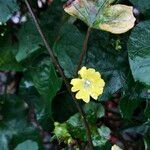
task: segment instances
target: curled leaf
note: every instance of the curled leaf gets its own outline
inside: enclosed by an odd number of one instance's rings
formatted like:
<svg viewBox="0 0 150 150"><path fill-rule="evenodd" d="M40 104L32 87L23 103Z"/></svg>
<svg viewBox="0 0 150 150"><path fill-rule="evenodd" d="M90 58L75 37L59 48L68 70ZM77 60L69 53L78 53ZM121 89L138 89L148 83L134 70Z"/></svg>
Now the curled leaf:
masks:
<svg viewBox="0 0 150 150"><path fill-rule="evenodd" d="M94 28L103 30L108 31L112 33L117 34L123 33L127 31L133 27L134 25L135 20L136 20L133 14L133 7L119 4L115 5L111 5L112 2L114 2L114 0L99 0L95 1L91 0L74 0L74 1L64 7L65 12L83 21L89 26Z"/></svg>

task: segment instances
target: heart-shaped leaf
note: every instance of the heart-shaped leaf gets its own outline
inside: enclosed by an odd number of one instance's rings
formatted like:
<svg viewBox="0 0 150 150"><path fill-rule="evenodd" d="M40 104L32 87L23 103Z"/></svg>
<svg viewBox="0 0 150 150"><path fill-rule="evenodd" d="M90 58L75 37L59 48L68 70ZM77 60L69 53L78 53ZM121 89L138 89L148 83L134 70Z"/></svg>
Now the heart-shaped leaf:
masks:
<svg viewBox="0 0 150 150"><path fill-rule="evenodd" d="M38 150L38 144L36 142L29 140L27 140L19 144L18 145L15 149L16 150L28 150L26 149L30 150L30 149L34 150Z"/></svg>
<svg viewBox="0 0 150 150"><path fill-rule="evenodd" d="M139 81L145 84L146 85L150 86L150 41L149 43L150 39L150 21L146 21L139 23L134 29L131 34L128 43L128 51L129 61L131 69L133 76L136 81ZM139 37L139 33L141 33L140 35Z"/></svg>
<svg viewBox="0 0 150 150"><path fill-rule="evenodd" d="M94 28L103 30L108 31L115 34L120 34L126 32L134 26L135 18L133 14L133 7L119 4L115 5L109 5L115 0L99 0L95 1L91 0L75 0L70 4L65 6L64 9L67 13L78 18L79 19L83 21L89 26Z"/></svg>

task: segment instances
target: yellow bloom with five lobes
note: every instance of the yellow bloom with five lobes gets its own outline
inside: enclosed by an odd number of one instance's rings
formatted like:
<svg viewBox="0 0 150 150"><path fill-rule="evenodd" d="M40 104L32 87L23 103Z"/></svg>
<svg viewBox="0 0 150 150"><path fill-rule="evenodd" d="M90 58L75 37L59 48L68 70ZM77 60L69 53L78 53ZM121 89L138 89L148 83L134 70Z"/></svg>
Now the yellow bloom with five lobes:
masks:
<svg viewBox="0 0 150 150"><path fill-rule="evenodd" d="M75 78L71 80L71 85L73 85L73 87L71 89L72 92L77 92L75 96L76 96L76 99L81 99L87 103L90 101L90 95L93 99L97 100L99 95L101 95L103 93L103 89L105 84L104 80L102 79L100 73L91 68L87 69L86 67L82 67L79 71L78 73L80 77L79 78Z"/></svg>

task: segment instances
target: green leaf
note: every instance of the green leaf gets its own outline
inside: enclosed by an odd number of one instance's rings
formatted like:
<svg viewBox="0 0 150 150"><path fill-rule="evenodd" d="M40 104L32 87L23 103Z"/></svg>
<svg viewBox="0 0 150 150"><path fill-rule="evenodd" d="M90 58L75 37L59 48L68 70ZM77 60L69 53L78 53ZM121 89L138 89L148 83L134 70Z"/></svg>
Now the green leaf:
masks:
<svg viewBox="0 0 150 150"><path fill-rule="evenodd" d="M104 116L104 110L103 106L99 103L98 104L93 102L91 102L89 103L84 105L84 110L87 116L87 120L92 124L93 123L94 124L98 118L100 118Z"/></svg>
<svg viewBox="0 0 150 150"><path fill-rule="evenodd" d="M101 137L108 139L109 139L110 135L111 132L109 128L105 126L100 126L102 127L98 128L98 133L99 133Z"/></svg>
<svg viewBox="0 0 150 150"><path fill-rule="evenodd" d="M17 61L22 61L32 56L32 54L37 53L38 53L39 47L42 46L40 45L45 46L40 35L39 34L36 28L35 24L32 19L32 18L28 16L27 21L27 22L22 25L17 34L18 40L19 40L17 53L16 54L15 52ZM61 6L61 1L57 0L51 4L51 7L49 7L44 11L39 14L39 20L40 26L45 35L48 42L52 45L56 39L62 23L63 11L62 7ZM45 51L42 52L45 53Z"/></svg>
<svg viewBox="0 0 150 150"><path fill-rule="evenodd" d="M53 65L50 61L50 57L40 56L36 58L29 67L29 72L34 86L42 97L43 103L43 108L41 109L44 109L41 115L41 117L45 120L43 120L44 122L49 120L50 119L46 120L47 117L50 118L52 117L52 101L58 91L61 87L62 80L57 75L55 69ZM44 115L45 113L45 116L43 116Z"/></svg>
<svg viewBox="0 0 150 150"><path fill-rule="evenodd" d="M0 134L0 140L1 138L0 143L0 149L5 150L9 150L9 142L7 141L9 141L6 135L2 134Z"/></svg>
<svg viewBox="0 0 150 150"><path fill-rule="evenodd" d="M134 111L137 107L139 105L140 101L136 99L130 99L130 97L126 97L122 99L121 100L119 104L120 110L123 118L126 119L130 120L132 117Z"/></svg>
<svg viewBox="0 0 150 150"><path fill-rule="evenodd" d="M84 104L84 109L88 122L90 125L92 133L93 141L97 139L98 138L99 140L99 137L97 129L95 126L97 119L97 118L101 118L104 114L104 109L100 103L97 103L91 102L89 103L85 105ZM85 141L87 140L85 127L84 126L83 121L79 113L77 113L71 117L67 120L67 122L69 133L71 133L72 137L81 139L81 140Z"/></svg>
<svg viewBox="0 0 150 150"><path fill-rule="evenodd" d="M48 57L41 58L43 57L41 56L39 57L33 61L32 66L30 66L32 79L33 79L33 83L36 88L41 95L46 101L50 102L56 94L59 89L60 89L61 85L61 80L57 75L55 69L53 65L50 61L50 58Z"/></svg>
<svg viewBox="0 0 150 150"><path fill-rule="evenodd" d="M34 108L35 112L36 118L39 123L45 130L49 130L53 123L51 116L52 115L52 111L50 107L52 103L42 98L34 86L34 85L29 73L27 72L25 72L20 84L19 91L20 96L30 107Z"/></svg>
<svg viewBox="0 0 150 150"><path fill-rule="evenodd" d="M116 0L100 0L96 1L80 0L82 1L74 0L76 1L72 1L68 6L67 3L64 9L67 13L80 19L86 23L89 27L93 27L93 28L105 30L116 34L124 33L125 32L132 28L134 26L135 18L132 11L133 11L133 7L119 4L115 5L110 5Z"/></svg>
<svg viewBox="0 0 150 150"><path fill-rule="evenodd" d="M124 86L125 86L126 76L125 72L129 72L128 67L126 52L120 51L122 52L116 51L115 47L113 47L112 40L116 40L111 37L109 33L104 32L100 31L98 32L94 30L94 31L91 32L90 37L88 44L88 50L85 61L84 65L88 67L94 68L101 73L102 77L106 83L105 86L103 95L99 98L102 100L106 100L108 98L109 94L113 94L114 93ZM60 33L60 38L55 42L54 49L58 58L59 62L64 70L67 77L73 77L75 74L77 64L81 52L83 39L83 35L72 25L64 25Z"/></svg>
<svg viewBox="0 0 150 150"><path fill-rule="evenodd" d="M15 145L20 141L28 139L28 138L33 139L39 142L40 140L38 133L37 133L33 127L27 120L27 110L26 103L20 98L14 95L15 96L1 96L1 117L3 118L0 122L0 149L3 150L9 150L9 143L11 143ZM8 108L10 109L5 109Z"/></svg>
<svg viewBox="0 0 150 150"><path fill-rule="evenodd" d="M108 140L110 136L111 131L110 130L109 128L105 126L101 126L100 128L97 128L98 133L96 136L96 133L93 137L94 140L93 141L94 146L98 146L101 147L105 145Z"/></svg>
<svg viewBox="0 0 150 150"><path fill-rule="evenodd" d="M87 119L90 127L92 139L94 146L98 146L101 147L105 145L108 139L110 134L110 130L107 127L103 126L102 126L99 128L96 127L96 123L97 119L102 117L103 115L104 117L104 109L100 103L97 103L91 102L85 105L84 104L84 109L86 116ZM87 141L86 132L83 121L79 113L76 113L76 114L69 118L65 123L61 124L61 125L65 127L65 129L62 128L60 131L59 131L56 130L56 126L55 128L55 132L66 132L67 137L65 138L70 137L70 134L72 138L79 139L83 141ZM63 137L62 134L61 137ZM58 122L57 124L59 125ZM67 127L67 131L66 129ZM69 132L69 136L68 135Z"/></svg>
<svg viewBox="0 0 150 150"><path fill-rule="evenodd" d="M13 50L15 49L14 45L11 44L11 40L9 36L7 35L3 36L5 37L0 37L0 59L1 57L0 62L0 68L1 72L2 70L6 71L4 70L17 71L22 71L23 67L17 62L14 55L13 54Z"/></svg>
<svg viewBox="0 0 150 150"><path fill-rule="evenodd" d="M141 149L145 150L147 148L148 148L147 150L149 149L149 141L148 139L150 138L149 136L150 134L150 130L149 126L150 128L149 124L150 126L149 122L141 123L140 124L135 121L134 120L134 125L136 126L133 126L130 122L130 124L127 129L123 129L123 133L121 130L121 133L126 140L132 140L133 135L134 137L138 137L140 136L141 138L137 140L134 140L135 145L134 148L134 149L138 149L142 150ZM136 125L139 124L138 126ZM145 148L144 147L145 144Z"/></svg>
<svg viewBox="0 0 150 150"><path fill-rule="evenodd" d="M150 138L149 137L145 137L144 140L145 150L149 150L150 148Z"/></svg>
<svg viewBox="0 0 150 150"><path fill-rule="evenodd" d="M16 0L0 0L0 22L5 22L11 17L13 13L19 9L17 4Z"/></svg>
<svg viewBox="0 0 150 150"><path fill-rule="evenodd" d="M86 141L87 137L86 139L86 131L80 115L79 113L78 113L74 115L67 120L67 123L69 132L73 138L78 138L83 140L81 141Z"/></svg>
<svg viewBox="0 0 150 150"><path fill-rule="evenodd" d="M141 12L144 16L149 18L150 16L150 12L149 14L150 8L150 1L148 0L130 0L130 3L131 1L138 10L139 8L140 14Z"/></svg>
<svg viewBox="0 0 150 150"><path fill-rule="evenodd" d="M148 101L146 101L146 107L144 111L145 116L148 118L150 118L150 102Z"/></svg>
<svg viewBox="0 0 150 150"><path fill-rule="evenodd" d="M65 123L60 123L56 122L54 123L55 127L54 131L53 131L55 135L60 141L64 141L66 143L70 143L68 142L70 138L70 141L72 139L70 134L69 133L67 128L67 124Z"/></svg>
<svg viewBox="0 0 150 150"><path fill-rule="evenodd" d="M35 25L32 20L29 19L21 28L17 34L18 36L19 42L17 53L16 52L16 57L17 61L21 61L25 59L31 55L31 54L39 49L39 45L43 43L41 38L35 26Z"/></svg>
<svg viewBox="0 0 150 150"><path fill-rule="evenodd" d="M150 21L145 21L140 23L133 29L133 30L129 39L128 44L128 48L129 60L131 69L133 76L136 81L139 81L146 84L146 85L150 85L150 41L150 33L149 35L150 29ZM140 32L140 37L139 35Z"/></svg>
<svg viewBox="0 0 150 150"><path fill-rule="evenodd" d="M136 135L134 134L139 134L143 136L149 136L150 134L150 122L148 121L144 123L142 123L139 125L133 126L129 128L124 130L123 132L128 134L129 132L132 136L132 134Z"/></svg>
<svg viewBox="0 0 150 150"><path fill-rule="evenodd" d="M82 46L84 38L84 37L76 27L70 24L65 24L62 28L60 32L60 36L58 40L55 43L53 49L54 49L57 56L59 62L62 68L63 68L66 75L66 76L70 78L74 76L75 74L76 69L81 50L82 50Z"/></svg>
<svg viewBox="0 0 150 150"><path fill-rule="evenodd" d="M58 37L58 34L63 23L63 21L65 21L63 17L64 17L64 13L62 5L62 1L58 0L54 0L56 1L52 1L54 2L50 4L52 5L42 12L40 18L40 23L41 27L47 38L47 39L50 43L51 46Z"/></svg>
<svg viewBox="0 0 150 150"><path fill-rule="evenodd" d="M12 71L22 71L23 69L24 68L20 65L22 64L19 64L16 60L14 56L10 50L6 50L6 52L4 49L2 52L1 50L0 56L1 60L0 61L0 70L3 71L7 70Z"/></svg>
<svg viewBox="0 0 150 150"><path fill-rule="evenodd" d="M26 140L25 142L18 144L16 148L13 150L38 150L38 144L35 142L30 140Z"/></svg>
<svg viewBox="0 0 150 150"><path fill-rule="evenodd" d="M126 85L126 78L129 71L128 66L126 51L123 50L123 49L120 51L116 51L116 50L112 43L116 40L116 39L109 34L110 33L100 31L98 32L95 30L91 33L90 38L88 45L88 51L86 59L85 66L90 67L88 68L93 68L100 72L105 82L105 85L103 94L100 97L99 95L99 100L107 100L111 94L115 93Z"/></svg>
<svg viewBox="0 0 150 150"><path fill-rule="evenodd" d="M76 113L77 113L77 109L74 103L74 101L70 95L67 91L60 91L60 94L59 92L53 101L52 106L53 118L54 120L59 122L63 122L70 118L70 117ZM62 116L63 113L63 118Z"/></svg>

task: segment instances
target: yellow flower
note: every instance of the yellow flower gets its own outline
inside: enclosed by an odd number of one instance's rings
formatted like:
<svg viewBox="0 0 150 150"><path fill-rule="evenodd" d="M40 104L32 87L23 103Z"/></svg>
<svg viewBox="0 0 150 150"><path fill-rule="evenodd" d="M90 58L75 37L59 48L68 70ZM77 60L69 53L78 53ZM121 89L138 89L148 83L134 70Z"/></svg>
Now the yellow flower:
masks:
<svg viewBox="0 0 150 150"><path fill-rule="evenodd" d="M120 147L115 144L115 145L112 146L111 150L122 150Z"/></svg>
<svg viewBox="0 0 150 150"><path fill-rule="evenodd" d="M75 78L71 80L71 85L73 85L73 87L71 89L72 92L77 92L76 97L76 99L81 99L87 103L90 101L90 95L93 99L97 100L99 95L101 95L103 92L103 90L105 83L103 79L101 79L101 77L100 73L95 71L96 70L91 68L87 69L86 67L82 67L79 71L78 73L80 76L79 78Z"/></svg>

